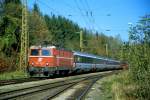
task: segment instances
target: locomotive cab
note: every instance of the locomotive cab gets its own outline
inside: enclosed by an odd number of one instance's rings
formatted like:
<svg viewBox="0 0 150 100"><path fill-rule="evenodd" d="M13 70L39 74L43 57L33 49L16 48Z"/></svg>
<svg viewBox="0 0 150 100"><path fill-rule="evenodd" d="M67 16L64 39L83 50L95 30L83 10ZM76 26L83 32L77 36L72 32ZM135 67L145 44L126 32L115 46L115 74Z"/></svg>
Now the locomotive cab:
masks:
<svg viewBox="0 0 150 100"><path fill-rule="evenodd" d="M53 48L51 47L42 47L42 49L39 45L39 47L32 47L30 48L29 57L29 64L28 69L30 76L36 75L40 75L40 77L43 73L44 76L48 76L49 74L48 66L49 67L55 66L53 64L54 58L52 54L53 54L52 51L53 53Z"/></svg>

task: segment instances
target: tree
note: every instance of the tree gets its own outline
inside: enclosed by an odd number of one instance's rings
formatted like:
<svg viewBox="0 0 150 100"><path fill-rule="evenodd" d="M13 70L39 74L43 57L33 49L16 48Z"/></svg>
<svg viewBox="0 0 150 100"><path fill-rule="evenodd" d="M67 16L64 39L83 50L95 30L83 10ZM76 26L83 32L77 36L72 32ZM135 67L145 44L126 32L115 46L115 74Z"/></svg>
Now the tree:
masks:
<svg viewBox="0 0 150 100"><path fill-rule="evenodd" d="M79 44L78 40L79 42L79 34L75 33L81 30L80 29L78 25L67 19L61 16L54 16L56 15L50 16L46 15L44 16L45 20L45 21L49 30L49 35L51 35L51 44L52 44L59 47L64 48L75 49L79 49L79 46L75 44L77 44L77 43Z"/></svg>
<svg viewBox="0 0 150 100"><path fill-rule="evenodd" d="M37 3L34 3L33 7L33 11L31 11L37 14L37 15L42 16L42 12L41 14L40 9Z"/></svg>
<svg viewBox="0 0 150 100"><path fill-rule="evenodd" d="M29 44L32 45L38 45L42 44L43 41L49 41L47 40L51 37L48 37L48 33L49 33L46 23L43 17L44 16L39 15L40 12L38 7L35 3L34 6L34 7L32 11L29 15L28 23L29 27L29 34L30 40L29 38L30 42Z"/></svg>
<svg viewBox="0 0 150 100"><path fill-rule="evenodd" d="M146 16L142 17L138 24L135 26L130 27L129 36L129 44L130 48L129 56L131 56L127 58L129 58L130 67L130 71L131 77L136 85L138 85L137 92L136 90L137 96L141 99L150 99L150 86L149 88L150 80L150 29L149 31L150 25L150 15L144 15Z"/></svg>
<svg viewBox="0 0 150 100"><path fill-rule="evenodd" d="M2 7L3 11L4 11L2 16L1 17L0 30L1 38L0 36L1 45L0 49L2 52L3 50L5 54L9 56L11 55L12 49L15 50L19 51L18 50L18 46L17 48L19 41L20 34L21 26L20 28L21 24L21 4L19 4L19 0L15 0L14 2L7 0L1 5L3 5Z"/></svg>
<svg viewBox="0 0 150 100"><path fill-rule="evenodd" d="M0 19L0 44L1 42L0 49L0 60L1 58L3 62L9 62L9 68L11 71L11 69L15 69L16 65L16 63L15 63L17 59L18 54L17 54L19 50L20 39L21 27L21 17L22 17L21 15L22 9L20 0L2 0L0 3L0 14L1 12ZM1 65L8 65L8 64L0 64ZM7 67L6 69L8 70Z"/></svg>

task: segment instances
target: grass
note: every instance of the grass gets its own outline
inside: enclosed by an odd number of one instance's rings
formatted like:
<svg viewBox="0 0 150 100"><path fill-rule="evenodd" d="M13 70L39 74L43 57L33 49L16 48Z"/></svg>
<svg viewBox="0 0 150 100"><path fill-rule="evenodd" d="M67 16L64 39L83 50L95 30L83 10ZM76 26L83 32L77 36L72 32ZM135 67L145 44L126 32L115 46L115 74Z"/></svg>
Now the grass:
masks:
<svg viewBox="0 0 150 100"><path fill-rule="evenodd" d="M103 100L135 100L134 95L135 87L136 89L135 85L132 84L131 86L131 84L129 76L129 73L126 71L124 71L118 74L115 74L111 76L106 77L102 79L101 84L102 90L101 88L103 95L102 94L103 98L106 98Z"/></svg>
<svg viewBox="0 0 150 100"><path fill-rule="evenodd" d="M27 78L28 76L26 72L22 71L16 71L12 72L5 72L0 74L0 80L5 80L14 79Z"/></svg>

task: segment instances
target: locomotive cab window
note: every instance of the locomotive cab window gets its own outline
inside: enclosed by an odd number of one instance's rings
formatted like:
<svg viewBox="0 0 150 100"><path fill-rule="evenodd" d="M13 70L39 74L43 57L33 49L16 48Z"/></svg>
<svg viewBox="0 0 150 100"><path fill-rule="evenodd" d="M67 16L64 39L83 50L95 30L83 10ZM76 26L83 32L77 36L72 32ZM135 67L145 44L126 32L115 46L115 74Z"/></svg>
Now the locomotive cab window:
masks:
<svg viewBox="0 0 150 100"><path fill-rule="evenodd" d="M34 56L38 56L39 54L39 50L37 49L31 49L31 55Z"/></svg>
<svg viewBox="0 0 150 100"><path fill-rule="evenodd" d="M42 56L50 56L50 50L44 49L42 51Z"/></svg>

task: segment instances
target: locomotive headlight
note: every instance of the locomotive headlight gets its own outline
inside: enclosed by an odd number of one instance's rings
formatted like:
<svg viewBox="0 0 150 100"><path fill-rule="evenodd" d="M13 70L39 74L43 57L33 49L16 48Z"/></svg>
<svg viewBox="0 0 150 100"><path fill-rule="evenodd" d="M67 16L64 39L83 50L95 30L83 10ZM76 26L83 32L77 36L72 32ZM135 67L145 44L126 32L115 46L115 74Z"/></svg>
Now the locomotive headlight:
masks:
<svg viewBox="0 0 150 100"><path fill-rule="evenodd" d="M50 63L46 63L46 66L50 65L48 64Z"/></svg>
<svg viewBox="0 0 150 100"><path fill-rule="evenodd" d="M32 62L31 64L33 67L34 63L34 62Z"/></svg>

